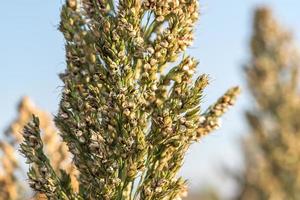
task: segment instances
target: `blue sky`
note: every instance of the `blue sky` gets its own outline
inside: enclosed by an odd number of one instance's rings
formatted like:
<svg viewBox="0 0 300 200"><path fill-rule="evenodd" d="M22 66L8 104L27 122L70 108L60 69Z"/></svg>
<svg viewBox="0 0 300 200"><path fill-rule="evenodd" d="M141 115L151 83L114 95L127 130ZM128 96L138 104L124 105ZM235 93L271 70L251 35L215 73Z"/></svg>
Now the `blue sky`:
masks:
<svg viewBox="0 0 300 200"><path fill-rule="evenodd" d="M258 5L269 5L274 11L279 20L287 27L293 30L297 38L300 39L300 0L231 0L227 1L215 0L201 0L201 18L196 29L196 40L189 53L196 57L200 62L198 73L208 73L211 78L211 85L207 88L204 104L208 105L214 101L230 86L239 85L243 86L243 94L239 99L238 103L223 119L223 127L218 131L202 140L199 144L195 144L189 152L181 174L190 180L190 184L195 190L204 182L210 182L218 184L222 183L222 191L232 191L230 182L224 180L220 166L225 165L239 170L242 164L239 143L239 139L247 133L247 127L242 116L243 110L251 104L251 98L248 97L241 66L246 62L248 55L248 42L251 30L252 11ZM56 75L65 68L64 57L64 42L62 36L56 29L59 22L59 12L62 1L44 0L10 0L0 2L0 21L1 25L0 38L0 103L0 132L11 121L16 114L16 105L21 96L28 95L35 101L38 106L47 110L54 114L56 113L61 83Z"/></svg>

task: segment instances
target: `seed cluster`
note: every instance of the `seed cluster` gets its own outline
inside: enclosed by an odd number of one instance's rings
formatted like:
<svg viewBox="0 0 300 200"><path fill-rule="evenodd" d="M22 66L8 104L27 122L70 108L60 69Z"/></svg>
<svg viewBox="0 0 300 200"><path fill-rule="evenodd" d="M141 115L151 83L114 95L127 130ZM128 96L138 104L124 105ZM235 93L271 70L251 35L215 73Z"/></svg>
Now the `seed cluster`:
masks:
<svg viewBox="0 0 300 200"><path fill-rule="evenodd" d="M59 111L55 119L56 124L64 141L73 155L73 162L79 172L79 192L74 192L69 199L97 199L110 200L114 199L135 200L155 200L180 199L186 192L186 182L176 175L182 165L185 154L191 144L216 128L216 121L234 101L239 92L237 88L230 90L207 111L202 113L200 103L204 89L208 82L208 77L204 75L199 76L195 82L193 79L198 63L194 58L183 54L186 48L192 44L193 36L193 28L198 17L198 0L169 0L155 1L119 0L117 7L114 1L105 1L83 0L81 1L70 1L62 7L60 29L66 40L66 55L67 69L59 76L64 84ZM42 153L35 147L30 145L29 136L23 145L25 156L40 166L38 155L27 153L30 151ZM55 189L52 193L58 199L65 199L56 195L66 194L60 181L56 179L52 173Z"/></svg>

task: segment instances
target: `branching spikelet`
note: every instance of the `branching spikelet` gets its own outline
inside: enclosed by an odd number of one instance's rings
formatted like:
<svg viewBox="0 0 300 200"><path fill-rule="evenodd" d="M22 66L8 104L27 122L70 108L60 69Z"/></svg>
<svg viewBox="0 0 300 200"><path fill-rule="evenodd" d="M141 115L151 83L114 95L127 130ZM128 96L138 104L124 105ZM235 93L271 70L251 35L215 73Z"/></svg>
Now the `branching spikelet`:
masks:
<svg viewBox="0 0 300 200"><path fill-rule="evenodd" d="M260 8L255 12L254 27L254 31L251 44L252 56L249 65L246 69L249 87L257 104L256 108L247 112L246 115L252 133L245 146L246 164L246 169L244 178L242 178L242 191L237 199L249 200L252 199L260 199L264 200L271 199L300 199L300 165L299 160L300 150L299 146L300 134L300 120L299 115L300 111L299 90L299 55L294 46L291 34L283 29L274 19L270 10L266 8Z"/></svg>
<svg viewBox="0 0 300 200"><path fill-rule="evenodd" d="M28 164L35 164L30 167L28 174L29 180L29 185L35 190L46 195L48 199L72 199L72 191L68 191L66 185L64 185L63 179L59 179L54 170L51 166L50 162L46 156L43 151L43 143L40 136L39 122L38 118L34 116L32 121L25 127L23 132L24 142L20 145L22 154L26 156ZM68 179L69 183L67 184L71 184L70 179Z"/></svg>
<svg viewBox="0 0 300 200"><path fill-rule="evenodd" d="M212 106L208 109L206 113L204 113L201 117L200 124L201 124L197 131L198 137L205 135L209 133L213 130L218 129L220 126L220 120L219 118L227 111L229 106L232 106L235 102L235 97L240 91L241 90L237 87L236 87L229 90Z"/></svg>
<svg viewBox="0 0 300 200"><path fill-rule="evenodd" d="M31 120L33 114L37 115L40 119L41 124L41 128L43 131L43 136L42 134L43 141L46 145L46 150L47 154L51 157L50 159L55 170L59 170L61 168L65 168L63 169L69 168L67 161L70 156L67 151L66 145L60 143L60 139L56 129L49 114L43 111L36 107L29 97L23 97L19 104L18 109L18 115L16 119L12 122L5 132L6 136L7 136L9 141L13 145L18 144L23 140L22 130L27 123Z"/></svg>
<svg viewBox="0 0 300 200"><path fill-rule="evenodd" d="M207 75L201 75L194 83L193 78L198 62L193 58L182 54L191 45L193 38L193 28L198 17L198 0L173 0L153 1L121 0L117 3L111 0L103 0L99 1L89 0L73 1L69 0L62 8L60 29L66 40L66 47L67 69L60 76L64 84L64 88L58 114L55 119L56 124L64 141L73 155L73 161L79 172L79 192L75 194L75 198L110 200L114 199L135 200L155 200L180 199L182 195L186 193L186 185L184 179L176 176L183 162L184 156L190 145L216 128L216 121L234 101L239 90L231 89L213 106L206 112L201 112L200 103L204 89L208 82ZM59 182L56 182L56 192L65 192L57 190L62 189ZM55 198L61 199L60 193L53 193ZM30 146L28 138L23 145ZM32 156L25 152L26 157ZM40 166L40 161L34 164Z"/></svg>
<svg viewBox="0 0 300 200"><path fill-rule="evenodd" d="M50 160L54 170L60 175L60 168L68 171L71 175L72 185L76 191L78 189L76 177L76 172L75 168L71 163L70 153L68 153L66 145L62 143L60 138L49 114L37 108L28 97L24 97L20 102L18 108L18 116L8 127L5 132L5 136L1 142L0 140L0 149L2 156L0 162L1 167L0 174L0 200L8 199L13 200L24 199L26 193L23 181L17 175L23 173L22 169L18 164L16 151L17 147L23 138L22 131L23 127L31 120L33 114L39 116L41 122L40 124L42 132L42 139L45 144L45 150ZM36 195L35 199L43 199L41 195Z"/></svg>

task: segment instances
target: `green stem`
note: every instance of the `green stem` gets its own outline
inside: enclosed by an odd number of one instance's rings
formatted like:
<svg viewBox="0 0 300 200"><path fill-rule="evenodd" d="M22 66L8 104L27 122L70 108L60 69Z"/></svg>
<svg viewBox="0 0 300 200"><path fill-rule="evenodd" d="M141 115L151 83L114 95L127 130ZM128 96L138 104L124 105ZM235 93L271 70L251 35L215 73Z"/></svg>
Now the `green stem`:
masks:
<svg viewBox="0 0 300 200"><path fill-rule="evenodd" d="M151 156L150 152L148 154L148 158L146 159L145 170L142 172L141 177L137 186L137 190L136 190L134 195L133 200L137 200L138 195L141 189L144 182L146 176L148 172L149 164L150 164ZM152 150L148 150L150 151Z"/></svg>

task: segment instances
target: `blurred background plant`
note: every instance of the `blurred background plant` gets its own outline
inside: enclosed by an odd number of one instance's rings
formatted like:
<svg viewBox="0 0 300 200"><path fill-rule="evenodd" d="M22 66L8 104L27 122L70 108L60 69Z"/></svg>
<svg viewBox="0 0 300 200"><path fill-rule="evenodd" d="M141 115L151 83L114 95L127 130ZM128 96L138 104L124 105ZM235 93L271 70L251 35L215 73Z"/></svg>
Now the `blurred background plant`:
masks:
<svg viewBox="0 0 300 200"><path fill-rule="evenodd" d="M212 187L210 188L203 188L198 191L194 191L190 192L186 198L183 199L185 200L217 200L222 199L224 198L220 196L219 192Z"/></svg>
<svg viewBox="0 0 300 200"><path fill-rule="evenodd" d="M299 145L300 139L300 105L299 82L300 58L291 33L279 24L269 8L264 7L256 9L253 25L253 34L251 42L251 59L247 65L245 70L247 75L248 86L253 98L253 106L246 114L247 120L252 134L243 143L245 153L246 169L244 173L244 177L240 177L241 193L236 199L250 200L255 199L267 200L300 199L300 149Z"/></svg>

